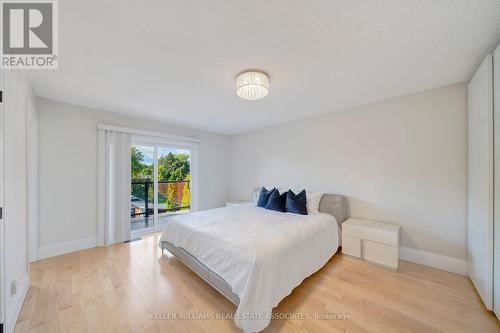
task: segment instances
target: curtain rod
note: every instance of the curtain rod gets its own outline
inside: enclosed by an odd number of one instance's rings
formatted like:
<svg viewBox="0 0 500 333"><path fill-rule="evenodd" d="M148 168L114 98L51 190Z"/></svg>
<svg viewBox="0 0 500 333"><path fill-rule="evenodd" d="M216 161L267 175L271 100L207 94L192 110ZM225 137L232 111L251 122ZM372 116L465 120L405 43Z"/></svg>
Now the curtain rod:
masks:
<svg viewBox="0 0 500 333"><path fill-rule="evenodd" d="M116 126L104 124L98 124L96 128L103 130L108 130L117 132L121 132L139 135L156 137L170 139L183 141L197 143L203 142L199 139L191 137L180 136L167 134L163 133L137 129Z"/></svg>

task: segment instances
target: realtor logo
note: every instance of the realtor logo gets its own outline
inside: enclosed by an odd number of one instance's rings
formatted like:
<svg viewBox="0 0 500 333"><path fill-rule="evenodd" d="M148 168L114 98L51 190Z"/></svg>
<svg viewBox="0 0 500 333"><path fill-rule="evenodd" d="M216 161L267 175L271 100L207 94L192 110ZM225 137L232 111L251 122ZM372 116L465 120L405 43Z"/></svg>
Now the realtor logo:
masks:
<svg viewBox="0 0 500 333"><path fill-rule="evenodd" d="M2 3L2 57L1 68L29 69L56 69L58 64L57 58L58 46L57 4L55 0L35 1L4 0Z"/></svg>

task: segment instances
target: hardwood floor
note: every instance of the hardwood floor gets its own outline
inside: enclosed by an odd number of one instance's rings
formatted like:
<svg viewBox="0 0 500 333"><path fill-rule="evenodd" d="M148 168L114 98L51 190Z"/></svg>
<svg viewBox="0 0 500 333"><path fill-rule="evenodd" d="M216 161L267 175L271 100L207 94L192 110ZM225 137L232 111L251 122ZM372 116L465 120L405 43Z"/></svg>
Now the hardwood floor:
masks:
<svg viewBox="0 0 500 333"><path fill-rule="evenodd" d="M107 247L96 248L39 261L31 265L31 285L16 327L16 332L239 332L232 320L167 320L168 314L234 313L234 306L181 263L166 252L163 256L157 245L159 233L139 241ZM265 332L485 332L500 332L499 323L492 313L486 310L468 278L402 261L398 272L378 267L338 253L318 272L306 280L275 308L275 314L298 313L347 313L351 318L343 320L273 320ZM163 319L152 319L151 315L156 316Z"/></svg>

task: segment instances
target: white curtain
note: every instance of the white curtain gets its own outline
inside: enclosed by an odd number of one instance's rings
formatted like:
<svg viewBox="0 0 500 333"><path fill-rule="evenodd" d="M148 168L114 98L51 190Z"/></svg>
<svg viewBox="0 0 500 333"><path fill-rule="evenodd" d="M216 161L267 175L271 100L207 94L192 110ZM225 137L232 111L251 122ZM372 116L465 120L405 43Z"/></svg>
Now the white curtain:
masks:
<svg viewBox="0 0 500 333"><path fill-rule="evenodd" d="M130 198L131 194L130 171L130 158L131 136L129 133L120 132L102 129L98 129L98 241L99 245L107 245L122 242L130 239Z"/></svg>

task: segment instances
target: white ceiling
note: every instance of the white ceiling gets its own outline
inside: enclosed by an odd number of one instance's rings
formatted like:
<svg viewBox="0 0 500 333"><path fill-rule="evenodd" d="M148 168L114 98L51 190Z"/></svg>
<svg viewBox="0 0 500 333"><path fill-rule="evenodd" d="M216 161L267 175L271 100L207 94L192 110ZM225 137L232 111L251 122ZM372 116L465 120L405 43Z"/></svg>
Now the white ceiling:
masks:
<svg viewBox="0 0 500 333"><path fill-rule="evenodd" d="M59 70L50 71L31 71L29 75L36 92L40 96L70 103L228 134L232 134L304 118L350 106L358 105L440 86L469 80L481 60L500 40L500 0L410 0L404 1L382 0L251 1L219 0L135 1L59 0L60 34ZM261 69L270 75L270 94L260 101L241 100L235 93L235 76L244 69Z"/></svg>

